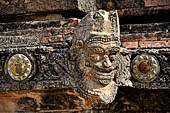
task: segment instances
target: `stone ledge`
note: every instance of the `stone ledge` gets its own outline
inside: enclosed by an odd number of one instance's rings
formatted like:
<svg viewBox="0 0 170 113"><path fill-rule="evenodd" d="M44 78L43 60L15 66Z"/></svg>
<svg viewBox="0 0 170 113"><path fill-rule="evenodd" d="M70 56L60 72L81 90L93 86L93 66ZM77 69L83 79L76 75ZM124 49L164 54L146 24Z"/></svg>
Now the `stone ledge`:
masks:
<svg viewBox="0 0 170 113"><path fill-rule="evenodd" d="M47 0L21 0L17 1L13 0L9 1L1 0L0 3L0 7L1 13L0 15L11 15L24 14L44 12L51 12L67 10L78 10L87 12L92 11L95 9L94 1L92 0L90 2L86 0L87 1L81 0ZM87 3L84 3L85 2Z"/></svg>

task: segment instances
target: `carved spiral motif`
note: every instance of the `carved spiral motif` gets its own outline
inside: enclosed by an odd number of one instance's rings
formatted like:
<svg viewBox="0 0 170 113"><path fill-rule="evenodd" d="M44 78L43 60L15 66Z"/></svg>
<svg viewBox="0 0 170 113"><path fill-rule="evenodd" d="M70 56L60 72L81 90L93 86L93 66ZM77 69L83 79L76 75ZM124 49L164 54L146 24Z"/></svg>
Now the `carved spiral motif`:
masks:
<svg viewBox="0 0 170 113"><path fill-rule="evenodd" d="M159 74L160 70L160 66L158 61L156 57L152 55L144 54L140 55L137 55L133 60L131 65L132 71L132 76L137 80L141 82L150 82L156 79L158 74Z"/></svg>
<svg viewBox="0 0 170 113"><path fill-rule="evenodd" d="M7 62L7 66L6 68L8 69L6 69L10 77L14 80L18 81L22 81L26 79L30 74L31 72L32 66L31 62L29 58L23 54L16 54L12 56L11 56Z"/></svg>

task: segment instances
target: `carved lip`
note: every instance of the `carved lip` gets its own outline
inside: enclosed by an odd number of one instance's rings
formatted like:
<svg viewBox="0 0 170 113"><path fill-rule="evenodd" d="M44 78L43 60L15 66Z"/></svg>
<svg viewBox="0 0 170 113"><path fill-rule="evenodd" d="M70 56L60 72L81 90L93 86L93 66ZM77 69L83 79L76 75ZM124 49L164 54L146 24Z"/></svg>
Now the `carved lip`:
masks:
<svg viewBox="0 0 170 113"><path fill-rule="evenodd" d="M113 67L109 68L106 68L102 69L96 66L94 66L90 67L96 70L102 74L105 73L111 73L109 72L113 71Z"/></svg>
<svg viewBox="0 0 170 113"><path fill-rule="evenodd" d="M97 81L102 84L105 85L107 85L111 82L112 78L112 73L113 71L109 73L105 73L97 72L96 73L94 76L96 80Z"/></svg>
<svg viewBox="0 0 170 113"><path fill-rule="evenodd" d="M113 67L105 68L101 68L97 66L92 63L86 62L86 64L85 64L88 68L92 69L95 74L93 74L93 76L97 82L99 82L101 84L105 85L109 84L112 79L113 73L115 68Z"/></svg>
<svg viewBox="0 0 170 113"><path fill-rule="evenodd" d="M91 68L97 71L98 73L99 71L99 74L107 73L107 74L112 72L114 69L114 67L105 68L101 68L95 65L88 62L86 62L85 65L86 66Z"/></svg>
<svg viewBox="0 0 170 113"><path fill-rule="evenodd" d="M105 73L99 72L96 71L95 78L97 78L103 80L111 80L112 74L113 71L109 73Z"/></svg>

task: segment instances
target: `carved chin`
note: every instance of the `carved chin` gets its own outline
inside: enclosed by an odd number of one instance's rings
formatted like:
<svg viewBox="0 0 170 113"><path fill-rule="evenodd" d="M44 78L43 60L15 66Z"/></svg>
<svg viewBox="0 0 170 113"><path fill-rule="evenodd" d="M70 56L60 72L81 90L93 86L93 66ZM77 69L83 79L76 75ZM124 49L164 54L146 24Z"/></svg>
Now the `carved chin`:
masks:
<svg viewBox="0 0 170 113"><path fill-rule="evenodd" d="M86 99L91 101L95 103L95 102L99 103L103 103L107 104L112 102L115 98L117 92L117 88L118 88L116 83L112 80L113 76L113 72L112 70L107 72L103 72L95 71L97 70L91 67L85 66L84 66L83 70L81 70L83 73L83 78L77 84L78 89L80 94L82 93L85 97Z"/></svg>
<svg viewBox="0 0 170 113"><path fill-rule="evenodd" d="M111 81L108 85L102 88L95 89L91 90L88 90L88 93L92 95L97 96L99 97L101 102L106 104L110 103L114 100L117 93L118 88L117 84L113 81Z"/></svg>

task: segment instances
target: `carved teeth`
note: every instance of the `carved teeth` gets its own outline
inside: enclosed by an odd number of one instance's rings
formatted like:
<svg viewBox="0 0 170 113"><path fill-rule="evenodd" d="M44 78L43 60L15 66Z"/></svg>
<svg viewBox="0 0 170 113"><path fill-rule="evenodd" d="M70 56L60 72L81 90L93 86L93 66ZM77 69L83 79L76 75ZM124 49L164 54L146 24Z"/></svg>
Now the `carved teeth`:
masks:
<svg viewBox="0 0 170 113"><path fill-rule="evenodd" d="M110 79L112 77L107 75L106 76L100 75L99 74L100 78L105 79Z"/></svg>
<svg viewBox="0 0 170 113"><path fill-rule="evenodd" d="M88 94L89 93L94 95L95 93L92 91L88 90Z"/></svg>
<svg viewBox="0 0 170 113"><path fill-rule="evenodd" d="M99 94L95 91L88 90L88 93L94 95L98 96L97 95Z"/></svg>
<svg viewBox="0 0 170 113"><path fill-rule="evenodd" d="M89 62L86 62L85 65L88 66L89 66Z"/></svg>
<svg viewBox="0 0 170 113"><path fill-rule="evenodd" d="M110 80L99 80L99 82L106 85L110 83Z"/></svg>

